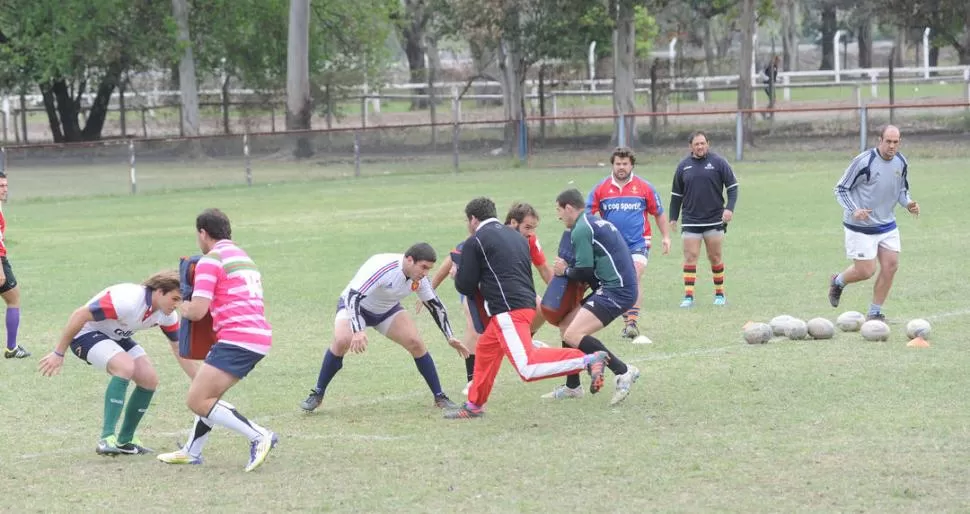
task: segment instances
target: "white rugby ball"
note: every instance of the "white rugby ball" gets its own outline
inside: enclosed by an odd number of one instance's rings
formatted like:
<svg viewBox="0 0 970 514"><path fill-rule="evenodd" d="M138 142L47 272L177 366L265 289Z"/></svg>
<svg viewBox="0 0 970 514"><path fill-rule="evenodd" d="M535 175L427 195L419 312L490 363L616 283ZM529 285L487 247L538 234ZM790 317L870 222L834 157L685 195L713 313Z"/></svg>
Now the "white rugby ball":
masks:
<svg viewBox="0 0 970 514"><path fill-rule="evenodd" d="M784 330L784 335L792 340L800 340L808 338L808 330L807 325L802 319L793 318L787 325Z"/></svg>
<svg viewBox="0 0 970 514"><path fill-rule="evenodd" d="M785 328L789 325L791 321L795 319L793 316L787 315L780 315L775 317L770 320L769 324L772 329L774 336L781 336L785 335Z"/></svg>
<svg viewBox="0 0 970 514"><path fill-rule="evenodd" d="M878 320L870 320L863 323L860 330L863 338L868 341L886 341L889 339L890 331L890 327L885 322Z"/></svg>
<svg viewBox="0 0 970 514"><path fill-rule="evenodd" d="M926 319L914 319L907 323L906 332L908 338L913 339L917 337L928 338L931 332L931 325Z"/></svg>
<svg viewBox="0 0 970 514"><path fill-rule="evenodd" d="M835 330L834 324L829 319L818 317L812 319L807 322L807 326L808 334L814 339L830 339L834 336Z"/></svg>
<svg viewBox="0 0 970 514"><path fill-rule="evenodd" d="M765 323L750 323L745 325L743 332L743 339L749 344L765 344L770 340L773 334L771 326Z"/></svg>
<svg viewBox="0 0 970 514"><path fill-rule="evenodd" d="M836 321L836 326L843 331L850 332L859 331L865 322L865 317L862 313L855 311L848 311L839 315Z"/></svg>

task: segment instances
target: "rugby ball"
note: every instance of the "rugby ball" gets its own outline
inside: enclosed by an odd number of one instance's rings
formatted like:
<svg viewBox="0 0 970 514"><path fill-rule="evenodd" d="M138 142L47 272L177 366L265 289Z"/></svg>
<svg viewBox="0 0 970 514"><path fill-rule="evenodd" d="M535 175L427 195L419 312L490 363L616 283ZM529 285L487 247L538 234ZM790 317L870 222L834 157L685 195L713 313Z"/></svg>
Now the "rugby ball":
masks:
<svg viewBox="0 0 970 514"><path fill-rule="evenodd" d="M772 329L774 336L781 336L785 335L785 329L791 321L795 319L795 318L789 315L779 315L770 320L769 324Z"/></svg>
<svg viewBox="0 0 970 514"><path fill-rule="evenodd" d="M784 329L784 335L792 340L800 340L808 338L808 331L807 324L801 319L793 318Z"/></svg>
<svg viewBox="0 0 970 514"><path fill-rule="evenodd" d="M870 320L863 323L860 330L863 338L868 341L887 341L890 334L890 327L885 322L878 320Z"/></svg>
<svg viewBox="0 0 970 514"><path fill-rule="evenodd" d="M807 322L807 326L808 334L814 339L830 339L834 336L835 330L835 326L829 319L818 317L812 319Z"/></svg>
<svg viewBox="0 0 970 514"><path fill-rule="evenodd" d="M859 331L865 322L865 317L862 313L855 311L848 311L839 315L835 323L841 331L852 332Z"/></svg>
<svg viewBox="0 0 970 514"><path fill-rule="evenodd" d="M909 339L913 339L918 337L927 338L931 332L931 325L926 319L914 319L906 324L906 334Z"/></svg>
<svg viewBox="0 0 970 514"><path fill-rule="evenodd" d="M743 329L743 339L749 344L765 344L770 340L773 334L771 326L765 323L747 323Z"/></svg>

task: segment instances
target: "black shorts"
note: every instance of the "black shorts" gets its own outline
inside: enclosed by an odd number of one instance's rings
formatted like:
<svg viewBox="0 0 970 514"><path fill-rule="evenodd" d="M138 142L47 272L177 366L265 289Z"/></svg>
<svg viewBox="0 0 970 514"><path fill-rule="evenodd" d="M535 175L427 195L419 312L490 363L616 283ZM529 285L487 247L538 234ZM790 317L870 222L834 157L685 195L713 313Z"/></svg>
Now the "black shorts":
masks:
<svg viewBox="0 0 970 514"><path fill-rule="evenodd" d="M0 256L0 265L6 278L6 280L2 286L0 286L0 294L5 293L15 288L18 284L9 262L6 256Z"/></svg>
<svg viewBox="0 0 970 514"><path fill-rule="evenodd" d="M599 288L584 299L581 307L591 312L600 320L604 327L627 312L636 303L637 293L635 286L615 289Z"/></svg>
<svg viewBox="0 0 970 514"><path fill-rule="evenodd" d="M717 232L726 233L727 229L727 224L725 223L715 225L697 226L682 226L681 229L682 234L695 234L706 235Z"/></svg>

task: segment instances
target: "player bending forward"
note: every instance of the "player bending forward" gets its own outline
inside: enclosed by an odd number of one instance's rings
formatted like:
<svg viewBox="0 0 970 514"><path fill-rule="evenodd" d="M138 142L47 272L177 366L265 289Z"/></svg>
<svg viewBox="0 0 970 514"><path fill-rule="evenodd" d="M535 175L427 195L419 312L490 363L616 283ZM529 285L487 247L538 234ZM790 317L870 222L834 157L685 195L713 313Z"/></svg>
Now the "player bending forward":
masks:
<svg viewBox="0 0 970 514"><path fill-rule="evenodd" d="M612 223L584 211L583 196L576 188L561 192L556 199L558 216L569 230L575 261L571 267L561 258L556 259L553 270L557 275L591 284L594 290L559 323L564 347L577 348L587 355L605 351L609 356L608 366L615 376L615 391L610 404L615 406L628 396L632 385L639 379L640 371L635 366L627 365L609 351L601 341L592 335L629 311L638 298L638 282L633 259L624 238ZM579 373L567 374L565 385L558 386L542 398L556 399L578 398L583 396ZM599 388L594 382L590 389L592 393L598 392Z"/></svg>
<svg viewBox="0 0 970 514"><path fill-rule="evenodd" d="M531 325L536 312L536 297L527 242L517 231L504 225L497 220L494 202L487 198L477 198L468 203L465 210L470 237L463 245L462 257L455 278L456 290L468 298L470 308L482 307L489 318L484 332L478 342L473 382L468 395L468 401L460 408L447 411L444 416L450 420L481 417L505 353L523 380L530 381L558 376L586 369L591 375L594 389L598 390L603 384L603 371L608 357L605 351L586 356L581 351L570 348L536 348L532 346Z"/></svg>
<svg viewBox="0 0 970 514"><path fill-rule="evenodd" d="M272 343L271 327L264 315L263 291L260 272L251 258L231 240L231 227L229 218L219 209L207 209L196 218L197 243L204 255L198 262L195 272L193 298L181 305L181 316L191 321L199 321L209 312L217 340L194 376L188 392L187 403L196 416L192 431L186 444L179 451L158 455L159 460L171 464L201 464L201 451L214 425L220 425L241 434L250 440L250 455L245 471L252 471L261 465L277 442L276 434L250 421L229 404L220 401L221 397L259 363L268 352Z"/></svg>
<svg viewBox="0 0 970 514"><path fill-rule="evenodd" d="M520 202L514 204L507 213L504 224L516 230L529 242L530 260L542 279L547 285L553 276L552 269L544 255L536 233L540 221L538 213L530 204ZM467 396L472 383L475 364L475 349L479 334L475 327L464 295L460 295L460 301L466 322L462 342L470 352L465 359L467 383L461 394ZM457 268L450 254L442 263L439 269L431 280L432 287L436 290L446 277L453 276ZM534 336L545 321L538 310L531 326L531 332ZM457 245L452 254L460 255L463 243ZM533 339L533 345L540 348L545 344ZM537 305L541 304L541 297L537 297Z"/></svg>
<svg viewBox="0 0 970 514"><path fill-rule="evenodd" d="M454 337L444 305L436 295L427 277L436 260L435 250L428 243L416 243L403 254L377 254L367 260L341 294L338 302L334 325L334 340L324 356L316 386L301 404L303 410L311 412L321 405L327 386L342 367L346 352L361 353L367 349L366 327L372 327L381 334L404 347L412 356L418 369L434 396L434 405L440 408L455 408L456 406L442 390L434 362L411 317L399 302L413 292L417 294L450 344L463 357L467 357L468 351L459 339Z"/></svg>
<svg viewBox="0 0 970 514"><path fill-rule="evenodd" d="M159 326L171 342L177 341L178 316L175 310L182 300L178 272L166 271L151 276L141 284L123 283L106 288L72 313L54 350L40 361L39 368L44 377L56 375L62 367L67 348L80 359L111 376L104 398L104 417L101 437L96 448L96 454L109 456L143 454L153 451L143 445L134 433L149 406L158 384L158 376L144 349L131 336L136 332ZM125 404L127 388L133 380L136 386ZM117 424L123 413L124 418L120 430L116 434Z"/></svg>

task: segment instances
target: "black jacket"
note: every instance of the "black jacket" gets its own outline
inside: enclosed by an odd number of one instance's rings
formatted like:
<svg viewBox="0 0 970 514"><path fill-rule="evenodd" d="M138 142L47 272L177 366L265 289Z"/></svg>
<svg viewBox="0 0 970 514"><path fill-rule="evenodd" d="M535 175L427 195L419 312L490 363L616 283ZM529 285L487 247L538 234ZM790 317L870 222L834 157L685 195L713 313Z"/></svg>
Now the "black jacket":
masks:
<svg viewBox="0 0 970 514"><path fill-rule="evenodd" d="M502 224L496 219L492 218L481 223L476 233L467 239L462 245L461 258L455 278L455 286L459 293L471 297L479 293L484 300L487 313L491 316L501 313L524 308L536 309L536 294L533 281L530 253L527 240L515 230Z"/></svg>

